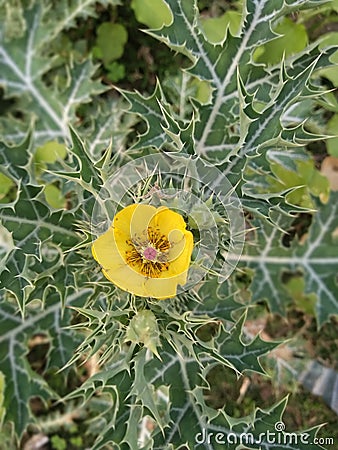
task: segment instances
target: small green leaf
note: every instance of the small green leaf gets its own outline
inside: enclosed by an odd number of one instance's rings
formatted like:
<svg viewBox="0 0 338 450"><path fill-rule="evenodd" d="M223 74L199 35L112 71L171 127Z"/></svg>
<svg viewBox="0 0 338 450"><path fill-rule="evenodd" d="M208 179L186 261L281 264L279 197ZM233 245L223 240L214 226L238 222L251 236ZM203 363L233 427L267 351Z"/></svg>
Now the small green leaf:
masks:
<svg viewBox="0 0 338 450"><path fill-rule="evenodd" d="M124 65L117 62L118 61L113 61L113 62L109 64L106 68L108 69L109 73L108 72L108 77L112 82L116 82L124 78L125 76L125 67Z"/></svg>
<svg viewBox="0 0 338 450"><path fill-rule="evenodd" d="M310 294L306 295L304 294L305 286L305 282L302 276L297 275L292 277L286 284L286 288L297 306L298 307L307 314L314 316L315 314L315 307L317 300L316 294Z"/></svg>
<svg viewBox="0 0 338 450"><path fill-rule="evenodd" d="M47 203L51 206L56 209L64 208L65 207L65 203L66 201L59 188L52 184L48 184L50 185L46 185L44 191Z"/></svg>
<svg viewBox="0 0 338 450"><path fill-rule="evenodd" d="M96 45L93 50L95 56L103 60L104 65L107 66L113 61L120 58L123 54L125 45L128 39L128 34L126 28L121 24L108 22L104 22L98 27L97 32Z"/></svg>
<svg viewBox="0 0 338 450"><path fill-rule="evenodd" d="M264 52L257 57L256 58L257 62L271 64L276 64L283 58L283 54L287 57L301 51L306 47L308 40L307 32L305 26L297 23L288 18L284 18L274 29L276 34L283 35L263 45Z"/></svg>
<svg viewBox="0 0 338 450"><path fill-rule="evenodd" d="M211 88L210 84L206 81L195 78L194 80L193 78L192 85L196 88L196 92L194 96L201 104L204 104L209 102L211 97Z"/></svg>
<svg viewBox="0 0 338 450"><path fill-rule="evenodd" d="M35 156L35 162L42 163L51 164L55 162L59 159L64 159L67 155L67 150L65 145L55 141L49 141L44 144L36 149Z"/></svg>
<svg viewBox="0 0 338 450"><path fill-rule="evenodd" d="M316 169L312 160L302 161L296 161L296 170L292 171L285 168L282 165L273 163L271 165L272 172L279 178L271 180L271 188L276 192L278 192L292 188L298 188L287 194L287 202L310 209L314 207L311 195L319 197L323 200L327 200L329 195L329 184L326 178Z"/></svg>
<svg viewBox="0 0 338 450"><path fill-rule="evenodd" d="M13 183L11 179L0 172L0 200L4 198L7 194L10 189L13 185Z"/></svg>
<svg viewBox="0 0 338 450"><path fill-rule="evenodd" d="M217 43L222 42L225 38L228 29L233 36L237 35L240 29L241 21L242 18L241 13L233 10L229 10L219 17L201 18L200 20L202 28L208 40L213 43Z"/></svg>
<svg viewBox="0 0 338 450"><path fill-rule="evenodd" d="M67 442L63 438L58 436L59 435L53 435L51 438L51 443L53 450L66 450L67 446Z"/></svg>
<svg viewBox="0 0 338 450"><path fill-rule="evenodd" d="M336 51L331 58L333 65L329 67L324 68L319 71L319 75L327 79L332 82L336 88L338 85L338 74L337 70L338 56L338 51ZM320 42L319 49L323 51L331 46L338 47L338 32L331 32L329 33L325 33Z"/></svg>
<svg viewBox="0 0 338 450"><path fill-rule="evenodd" d="M132 0L131 6L134 11L136 17L138 21L146 25L151 28L156 29L160 28L164 25L169 25L172 20L172 16L170 10L166 4L161 0Z"/></svg>
<svg viewBox="0 0 338 450"><path fill-rule="evenodd" d="M157 349L160 343L159 336L159 331L155 315L149 310L144 310L138 312L132 319L129 324L126 333L126 341L130 341L138 344L142 343L146 347L150 349L158 358L160 358Z"/></svg>

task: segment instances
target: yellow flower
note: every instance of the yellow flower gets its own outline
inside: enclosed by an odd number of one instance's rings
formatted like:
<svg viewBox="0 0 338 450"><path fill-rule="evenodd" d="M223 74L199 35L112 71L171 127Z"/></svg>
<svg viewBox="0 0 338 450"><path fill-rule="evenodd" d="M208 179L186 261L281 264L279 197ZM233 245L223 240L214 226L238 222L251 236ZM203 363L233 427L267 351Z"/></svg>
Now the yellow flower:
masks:
<svg viewBox="0 0 338 450"><path fill-rule="evenodd" d="M169 298L176 295L178 284L182 285L186 283L193 245L192 233L186 230L186 225L181 215L165 207L156 208L150 205L134 204L125 208L116 214L108 231L96 239L92 246L92 253L96 261L101 265L104 276L122 289L142 297L153 297L159 299Z"/></svg>

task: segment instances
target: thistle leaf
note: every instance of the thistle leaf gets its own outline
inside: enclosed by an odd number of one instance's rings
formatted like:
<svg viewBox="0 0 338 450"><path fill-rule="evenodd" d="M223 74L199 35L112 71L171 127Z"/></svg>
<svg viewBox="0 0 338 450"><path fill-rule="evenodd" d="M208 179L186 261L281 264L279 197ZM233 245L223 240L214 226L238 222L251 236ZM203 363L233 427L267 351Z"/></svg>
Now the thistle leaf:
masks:
<svg viewBox="0 0 338 450"><path fill-rule="evenodd" d="M282 230L290 229L291 219L279 218L279 229L267 223L260 222L257 229L257 245L247 247L247 251L240 260L255 270L251 288L253 295L253 301L266 299L272 312L285 314L285 298L287 292L282 281L283 272L290 271L294 273L301 271L305 277L307 293L315 293L317 297L316 308L316 317L319 327L333 315L338 314L338 304L336 296L337 284L336 276L338 268L337 243L335 234L338 222L337 207L337 193L332 193L329 202L325 205L321 205L320 209L315 213L308 236L303 244L286 247L282 244L282 239L285 234Z"/></svg>
<svg viewBox="0 0 338 450"><path fill-rule="evenodd" d="M96 68L89 59L79 63L74 62L69 65L69 73L63 88L54 90L48 87L42 78L56 66L56 58L45 56L46 48L61 31L73 25L75 18L93 13L94 0L82 2L74 0L70 2L62 1L56 11L46 7L43 2L35 2L33 6L24 10L25 31L21 37L7 39L3 31L0 35L0 84L4 89L7 97L16 98L16 107L24 116L25 122L16 122L16 127L7 128L8 120L0 124L0 129L6 140L17 143L21 141L25 134L25 129L27 122L34 117L36 118L36 133L34 137L40 142L64 138L68 135L68 123L75 118L75 110L78 105L90 101L92 95L102 93L106 88L99 82L91 80Z"/></svg>
<svg viewBox="0 0 338 450"><path fill-rule="evenodd" d="M16 147L11 148L1 143L0 163L16 185L15 197L11 203L1 203L0 214L3 232L11 236L12 244L3 257L1 263L0 283L2 288L14 295L17 300L21 313L25 314L25 307L30 295L35 290L34 283L42 276L46 279L63 266L63 258L59 249L67 249L74 245L79 239L78 235L71 229L71 225L74 220L74 214L65 210L51 211L44 199L42 187L31 183L32 171L29 167L31 159L31 152L29 141ZM65 285L63 289L65 297Z"/></svg>
<svg viewBox="0 0 338 450"><path fill-rule="evenodd" d="M48 296L48 303L44 309L36 308L31 308L25 320L17 314L17 308L2 298L0 304L0 324L2 332L0 339L0 354L1 366L5 379L5 395L4 406L6 410L5 420L13 422L17 434L21 436L28 423L33 421L29 406L30 397L39 396L45 400L52 398L57 398L57 394L49 387L44 379L31 369L27 359L28 347L28 341L36 335L41 334L46 335L50 340L51 351L49 355L49 366L60 367L60 363L65 363L71 357L72 349L69 343L77 340L74 331L62 328L69 322L70 315L69 311L61 316L60 297L55 293ZM81 303L90 292L89 288L68 297L69 304Z"/></svg>
<svg viewBox="0 0 338 450"><path fill-rule="evenodd" d="M282 1L248 0L244 8L241 32L238 36L233 36L229 33L221 44L210 44L199 27L198 10L195 1L166 0L176 20L159 30L146 31L173 49L187 55L193 63L188 73L211 84L212 96L210 103L198 107L199 119L196 123L194 134L196 145L196 153L215 163L228 162L231 156L255 156L258 148L280 140L284 128L281 121L286 109L306 94L310 76L315 68L324 67L331 64L329 61L332 49L320 56L316 44L286 61L282 72L279 65L269 68L254 63L254 52L258 46L270 41L276 37L270 26L282 16L303 7L308 8L316 6L318 2L300 0L287 3ZM131 111L141 114L148 123L148 129L136 145L140 146L155 145L160 147L169 140L160 130L160 124L165 122L156 101L163 103L163 95L158 88L148 100L139 95L124 93L132 104ZM249 120L250 126L236 128L240 106L238 92L244 89L247 105L240 121ZM266 102L263 111L255 108L261 101ZM238 73L240 73L241 87L238 81Z"/></svg>

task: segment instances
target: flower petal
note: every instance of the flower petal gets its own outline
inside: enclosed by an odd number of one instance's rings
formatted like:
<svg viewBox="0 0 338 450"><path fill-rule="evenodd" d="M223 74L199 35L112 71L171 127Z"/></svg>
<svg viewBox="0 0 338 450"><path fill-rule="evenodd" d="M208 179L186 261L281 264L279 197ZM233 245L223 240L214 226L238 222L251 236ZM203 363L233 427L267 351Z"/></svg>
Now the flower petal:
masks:
<svg viewBox="0 0 338 450"><path fill-rule="evenodd" d="M193 234L189 231L185 231L182 241L180 241L184 243L184 246L178 245L177 248L179 250L179 254L174 245L169 252L169 259L170 261L168 269L165 274L168 276L178 275L186 272L190 264L193 247ZM180 280L180 284L185 284L186 280L182 283Z"/></svg>
<svg viewBox="0 0 338 450"><path fill-rule="evenodd" d="M116 230L118 230L130 238L136 235L140 235L145 233L149 224L156 213L156 209L154 206L142 204L134 204L128 206L115 215L112 226Z"/></svg>
<svg viewBox="0 0 338 450"><path fill-rule="evenodd" d="M188 233L177 229L176 229L169 232L168 239L170 243L170 248L168 254L168 258L170 262L174 260L180 256L180 254L184 251L186 244L186 238L185 234Z"/></svg>
<svg viewBox="0 0 338 450"><path fill-rule="evenodd" d="M92 246L92 253L95 260L105 269L114 269L126 264L125 260L122 257L120 249L116 245L115 236L113 230L110 228L107 232L97 238L94 242Z"/></svg>
<svg viewBox="0 0 338 450"><path fill-rule="evenodd" d="M183 218L180 214L173 211L166 207L161 207L157 209L155 218L156 226L160 229L162 233L168 236L171 231L175 230L179 230L184 231L186 228L186 224Z"/></svg>
<svg viewBox="0 0 338 450"><path fill-rule="evenodd" d="M142 297L148 297L149 295L145 288L145 284L148 279L134 270L129 265L125 264L125 265L114 270L102 270L104 276L120 288L126 291Z"/></svg>
<svg viewBox="0 0 338 450"><path fill-rule="evenodd" d="M193 238L192 233L186 230L186 225L181 215L164 207L156 208L150 205L134 204L127 207L117 213L109 230L98 238L92 245L92 254L102 267L102 271L105 277L124 290L143 297L152 297L160 299L170 298L176 295L178 284L184 285L186 283L193 245ZM130 240L148 237L147 230L149 226L155 228L168 239L171 245L168 254L168 267L160 273L158 278L148 278L140 272L137 265L129 265L127 256L130 251L135 249Z"/></svg>
<svg viewBox="0 0 338 450"><path fill-rule="evenodd" d="M159 299L165 299L175 297L177 293L177 285L180 284L182 285L186 283L187 271L177 276L168 277L162 278L150 278L146 280L145 286L145 290L148 296Z"/></svg>

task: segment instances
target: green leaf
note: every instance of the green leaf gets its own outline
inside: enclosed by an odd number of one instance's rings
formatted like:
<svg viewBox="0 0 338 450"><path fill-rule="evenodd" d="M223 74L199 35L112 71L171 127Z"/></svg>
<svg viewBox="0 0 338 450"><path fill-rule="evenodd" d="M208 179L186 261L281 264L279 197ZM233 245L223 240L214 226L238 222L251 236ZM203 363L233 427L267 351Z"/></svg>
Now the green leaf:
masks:
<svg viewBox="0 0 338 450"><path fill-rule="evenodd" d="M94 446L95 450L110 442L117 444L121 442L135 443L141 436L136 426L130 426L129 420L139 423L151 414L156 421L156 426L151 435L156 447L167 448L169 442L177 446L186 441L192 449L196 441L196 435L218 423L226 437L233 428L232 421L242 423L239 429L243 431L251 424L255 427L259 422L252 418L244 418L238 421L208 407L203 398L203 390L206 386L204 378L214 363L221 361L206 347L202 348L196 345L198 359L193 358L189 350L192 346L185 347L183 336L177 338L172 334L172 343L163 339L160 353L161 361L157 358L147 359L145 349L139 351L132 360L135 375L131 376L127 362L130 354L116 354L111 362L107 371L102 371L86 381L84 385L74 392L68 398L84 396L88 401L98 386L103 386L113 399L117 409L113 415L106 411L106 424ZM226 339L222 338L228 333L222 333L220 344L225 352L225 356L231 358L238 367L252 359L256 361L251 368L256 369L257 357L276 345L272 343L265 344L269 347L258 349L259 344L257 339L245 346L241 343L239 348L233 348L233 343L241 333L242 321L231 330ZM174 353L172 344L176 348Z"/></svg>
<svg viewBox="0 0 338 450"><path fill-rule="evenodd" d="M309 235L303 246L299 246L295 252L295 256L303 262L300 265L304 273L307 293L315 293L318 299L316 306L316 315L319 326L326 322L333 315L338 314L338 302L335 293L337 289L337 280L336 276L338 267L337 249L338 245L336 234L338 222L338 197L337 193L331 193L330 199L326 205L322 206L316 214L310 229Z"/></svg>
<svg viewBox="0 0 338 450"><path fill-rule="evenodd" d="M119 62L114 61L113 62L109 64L107 68L109 72L108 74L108 78L113 82L116 82L124 78L125 76L125 66L122 64L117 63Z"/></svg>
<svg viewBox="0 0 338 450"><path fill-rule="evenodd" d="M11 235L13 245L3 257L1 263L0 283L2 288L14 295L17 300L20 310L24 314L26 304L35 287L33 282L43 276L48 278L62 266L63 258L60 251L67 249L79 241L79 237L72 229L72 224L75 219L73 213L63 210L51 212L43 197L43 188L32 183L32 169L31 165L32 157L32 151L30 147L30 137L21 144L15 147L11 147L1 144L0 163L17 186L16 199L10 203L1 203L0 208L2 225L4 232ZM68 288L63 286L64 296Z"/></svg>
<svg viewBox="0 0 338 450"><path fill-rule="evenodd" d="M150 146L160 148L166 140L166 134L161 126L164 120L159 103L161 99L161 103L165 103L165 101L162 90L159 83L157 83L156 88L152 96L148 97L145 97L139 93L131 93L127 91L120 91L126 99L127 99L131 106L129 111L137 114L143 118L147 123L148 127L147 131L140 137L138 142L132 147L135 149L141 149Z"/></svg>
<svg viewBox="0 0 338 450"><path fill-rule="evenodd" d="M146 365L147 358L146 357L145 352L140 352L134 357L135 371L135 378L132 389L130 393L131 396L135 396L136 403L141 402L142 406L148 410L149 410L155 420L157 424L162 430L167 423L169 417L161 417L161 413L159 410L156 400L155 389L153 384L149 383L149 378L147 374L148 369ZM136 435L137 438L137 432Z"/></svg>
<svg viewBox="0 0 338 450"><path fill-rule="evenodd" d="M17 99L16 107L23 116L23 121L17 121L15 128L12 121L10 129L7 121L0 122L0 130L7 141L20 142L25 135L27 123L34 118L36 122L36 132L35 137L39 143L66 137L68 123L75 118L75 110L79 104L89 102L92 95L103 92L106 88L96 81L91 81L96 69L90 60L85 60L81 63L72 62L69 66L69 75L62 90L54 90L48 87L43 77L55 67L56 59L51 57L47 58L45 54L50 42L64 29L72 25L77 17L91 13L95 2L87 0L85 2L75 1L68 2L64 1L59 3L60 8L55 11L45 7L44 3L38 2L31 8L24 9L25 32L21 36L11 40L6 40L4 35L0 34L0 85L4 88L6 96ZM0 22L2 26L4 17ZM61 11L61 15L57 14Z"/></svg>
<svg viewBox="0 0 338 450"><path fill-rule="evenodd" d="M37 148L35 154L35 161L38 163L49 163L49 164L53 163L59 159L65 159L67 153L66 146L55 141L51 141L44 144L44 145Z"/></svg>
<svg viewBox="0 0 338 450"><path fill-rule="evenodd" d="M127 106L125 101L121 98L117 99L104 99L96 99L96 102L86 106L86 114L84 118L82 126L80 129L81 135L86 141L87 150L92 159L96 163L102 159L102 155L111 145L113 161L109 161L109 165L120 162L115 160L118 153L121 159L126 155L127 151L127 146L128 136L132 128L136 121L136 116L131 114L127 115L124 113Z"/></svg>
<svg viewBox="0 0 338 450"><path fill-rule="evenodd" d="M138 21L142 23L147 25L148 27L156 29L160 28L164 25L169 25L172 20L172 16L169 9L163 0L132 0L131 7L134 11L136 17Z"/></svg>
<svg viewBox="0 0 338 450"><path fill-rule="evenodd" d="M70 132L73 146L69 149L69 153L73 155L73 160L67 171L61 171L55 172L58 176L78 183L82 188L95 195L102 185L101 175L95 164L93 159L89 152L80 138L73 128L70 128Z"/></svg>
<svg viewBox="0 0 338 450"><path fill-rule="evenodd" d="M265 374L259 362L259 357L275 348L279 344L277 343L264 341L257 335L249 344L244 344L242 340L244 322L247 314L243 314L240 320L232 328L228 336L224 335L220 340L219 353L224 356L225 359L231 362L236 369L240 372L249 371L249 370Z"/></svg>
<svg viewBox="0 0 338 450"><path fill-rule="evenodd" d="M200 315L207 315L212 318L233 321L233 313L244 307L245 306L236 301L236 289L230 279L220 284L215 277L208 280L206 279L198 290L198 297L200 300L200 304L196 305L192 305L194 313Z"/></svg>
<svg viewBox="0 0 338 450"><path fill-rule="evenodd" d="M2 205L1 212L2 224L12 236L15 247L5 258L1 265L3 269L0 275L1 286L14 295L18 302L20 309L24 315L26 302L34 289L34 280L43 275L47 268L57 268L62 266L63 261L59 249L60 247L66 249L78 242L78 237L75 232L69 229L73 220L73 215L60 210L52 214L42 199L38 199L41 195L42 189L27 185L23 189L20 196L17 200L14 207Z"/></svg>
<svg viewBox="0 0 338 450"><path fill-rule="evenodd" d="M251 190L262 193L271 192L279 193L284 192L286 201L290 204L298 205L306 209L313 209L315 206L312 196L317 196L323 201L327 201L329 197L329 185L328 181L315 167L313 160L303 153L298 160L298 154L294 152L279 152L284 154L281 155L274 151L271 155L273 159L270 164L272 175L267 175L265 179L257 181L257 172L254 171L246 177L249 181L244 185L245 193ZM268 156L270 160L270 151Z"/></svg>
<svg viewBox="0 0 338 450"><path fill-rule="evenodd" d="M223 41L226 37L226 32L228 28L232 36L237 35L240 29L242 17L241 18L241 13L231 10L225 12L222 16L218 17L202 18L200 19L202 28L208 40L213 43L218 43Z"/></svg>
<svg viewBox="0 0 338 450"><path fill-rule="evenodd" d="M296 53L300 52L306 47L308 40L307 32L305 27L303 24L297 23L288 18L283 18L283 20L277 24L278 25L272 29L276 34L281 36L266 44L263 47L256 50L259 54L258 58L256 59L259 63L274 64L278 63L283 57L288 57Z"/></svg>
<svg viewBox="0 0 338 450"><path fill-rule="evenodd" d="M97 29L96 47L93 48L94 55L98 58L102 59L103 62L106 67L113 61L120 58L123 54L125 45L128 39L128 34L126 28L122 24L107 22L103 22Z"/></svg>
<svg viewBox="0 0 338 450"><path fill-rule="evenodd" d="M58 189L55 185L51 184L45 186L44 192L47 203L53 208L58 209L62 209L65 207L66 201L65 197L62 195L60 189Z"/></svg>
<svg viewBox="0 0 338 450"><path fill-rule="evenodd" d="M68 361L72 353L72 349L77 340L73 331L63 327L69 322L70 315L67 311L62 317L60 305L60 296L56 293L49 293L47 306L43 310L39 305L29 308L29 313L24 321L17 313L17 309L2 297L0 304L0 324L2 332L0 339L0 356L2 363L2 369L5 379L5 399L3 405L6 410L5 420L13 422L16 432L20 437L28 423L34 421L29 406L30 399L34 396L39 396L43 399L57 398L57 394L49 387L44 379L31 369L27 359L28 345L28 340L38 334L44 334L49 337L51 349L49 356L49 364L59 368ZM68 300L69 304L81 303L91 290L87 289L69 296Z"/></svg>
<svg viewBox="0 0 338 450"><path fill-rule="evenodd" d="M338 33L336 32L327 32L329 33L325 33L321 40L320 48L325 49L331 46L337 47L338 43ZM325 68L319 71L321 77L322 75L325 79L326 78L332 82L334 86L338 86L338 80L337 71L336 71L334 66L326 68ZM332 60L332 62L336 65L338 61L338 54L337 52L333 55Z"/></svg>
<svg viewBox="0 0 338 450"><path fill-rule="evenodd" d="M318 326L322 325L333 315L338 314L338 303L335 293L337 289L337 283L336 276L338 268L337 241L335 234L338 222L337 207L337 194L332 192L329 203L321 206L314 216L309 233L304 243L293 246L289 248L283 245L282 240L284 233L279 229L289 230L291 223L290 219L280 217L278 222L280 229L264 222L259 222L252 224L257 226L257 242L255 246L248 246L247 253L242 255L241 261L256 271L251 286L254 302L264 299L267 301L272 312L284 314L286 305L285 298L287 292L282 277L284 272L296 273L300 271L305 276L305 292L309 294L315 294L317 298L315 310Z"/></svg>
<svg viewBox="0 0 338 450"><path fill-rule="evenodd" d="M244 167L237 168L236 164L243 165L243 157L258 158L264 148L272 145L279 146L297 145L304 138L303 120L287 130L283 123L284 116L291 106L302 101L304 97L317 95L308 81L316 68L329 66L333 49L321 55L316 44L286 61L282 71L279 64L268 70L264 67L253 64L253 55L256 48L274 39L275 35L271 29L271 24L286 14L303 7L312 7L316 3L301 0L288 3L277 1L273 3L263 0L256 2L248 0L240 32L237 36L228 35L222 44L211 44L205 37L198 25L198 11L195 2L167 0L175 20L168 27L147 32L174 50L185 54L192 62L192 66L187 70L190 74L209 83L212 90L212 96L208 103L195 108L198 119L195 123L192 138L195 144L196 153L214 163L223 162L227 174L235 171L238 183L238 174ZM147 98L137 94L123 93L131 103L131 111L141 115L148 124L148 128L133 148L141 148L153 146L173 145L169 135L160 129L168 123L168 113L175 120L180 130L186 129L187 124L177 119L174 110L158 87L152 96ZM161 103L164 108L162 112L157 102Z"/></svg>
<svg viewBox="0 0 338 450"><path fill-rule="evenodd" d="M7 176L1 173L0 174L0 200L1 200L6 196L13 184L12 180Z"/></svg>

